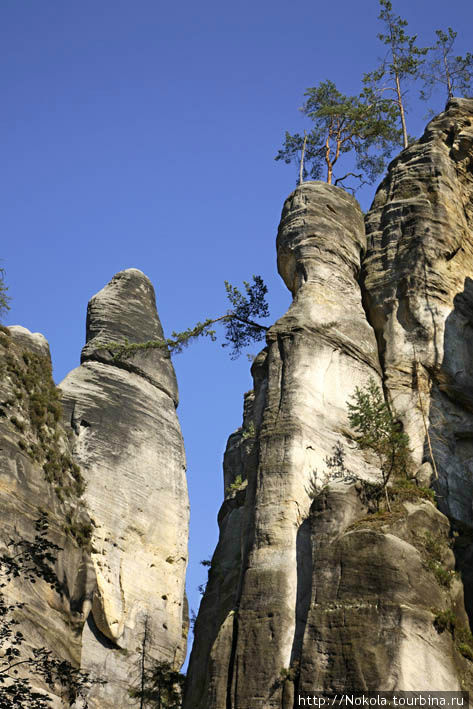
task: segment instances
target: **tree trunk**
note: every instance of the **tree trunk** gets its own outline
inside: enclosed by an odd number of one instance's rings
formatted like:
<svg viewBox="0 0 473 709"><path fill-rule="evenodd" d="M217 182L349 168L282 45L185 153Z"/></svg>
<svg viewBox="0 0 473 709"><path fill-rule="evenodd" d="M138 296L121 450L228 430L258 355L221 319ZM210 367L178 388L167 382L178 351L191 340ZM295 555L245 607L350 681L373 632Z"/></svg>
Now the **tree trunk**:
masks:
<svg viewBox="0 0 473 709"><path fill-rule="evenodd" d="M299 184L300 186L303 182L303 181L304 159L306 146L307 138L307 134L305 130L304 131L304 138L301 155L300 169L299 180Z"/></svg>
<svg viewBox="0 0 473 709"><path fill-rule="evenodd" d="M448 100L450 100L453 96L453 92L451 79L449 70L448 68L447 57L445 49L444 48L443 54L443 58L447 82Z"/></svg>
<svg viewBox="0 0 473 709"><path fill-rule="evenodd" d="M332 184L333 164L330 159L330 140L332 133L332 125L330 125L329 132L326 140L325 147L325 159L327 166L327 180L326 180L328 184Z"/></svg>
<svg viewBox="0 0 473 709"><path fill-rule="evenodd" d="M140 709L144 709L144 701L145 679L145 664L146 648L148 636L148 617L146 616L144 624L144 630L142 646L140 666L141 676L141 690L140 705Z"/></svg>
<svg viewBox="0 0 473 709"><path fill-rule="evenodd" d="M405 113L403 104L401 91L399 77L397 71L395 75L396 85L396 91L397 95L401 121L403 137L403 147L406 148L408 147L408 139L406 126Z"/></svg>

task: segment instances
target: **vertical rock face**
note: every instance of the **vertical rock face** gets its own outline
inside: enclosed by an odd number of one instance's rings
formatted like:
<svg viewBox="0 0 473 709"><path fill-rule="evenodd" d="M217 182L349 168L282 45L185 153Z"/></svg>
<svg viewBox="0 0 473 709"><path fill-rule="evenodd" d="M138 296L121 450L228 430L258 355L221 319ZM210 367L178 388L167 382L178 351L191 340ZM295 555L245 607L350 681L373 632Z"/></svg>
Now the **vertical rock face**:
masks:
<svg viewBox="0 0 473 709"><path fill-rule="evenodd" d="M404 151L392 164L367 217L367 239L357 202L340 190L320 183L305 183L286 200L277 239L279 272L295 298L288 312L268 331L267 346L253 364L254 392L246 394L243 427L230 437L224 462L226 497L219 514L220 536L196 624L184 709L294 709L298 693L326 690L456 690L472 686L473 641L465 608L473 610L471 562L473 428L471 335L473 296L471 285L473 238L473 100L452 100L444 113L430 123L421 139ZM403 480L391 487L392 509L376 515L369 484L379 478L379 469L355 447L347 419L347 401L357 385L362 387L371 377L382 387L410 436L418 482ZM427 488L432 481L438 493L438 510ZM344 460L333 456L337 444Z"/></svg>
<svg viewBox="0 0 473 709"><path fill-rule="evenodd" d="M106 679L106 684L94 689L89 700L90 706L99 708L135 706L127 691L140 683L139 657L143 650L148 660L167 661L179 668L185 656L187 610L185 606L184 583L187 560L188 504L183 443L176 412L177 389L174 371L167 352L160 349L138 350L127 357L115 358L113 347L103 349L103 343L143 342L163 338L163 331L157 314L153 287L144 274L134 268L117 274L107 286L90 300L87 315L87 341L82 353L81 365L70 373L61 384L66 419L72 428L75 459L80 463L87 484L85 497L94 525L92 540L92 558L97 578L97 587L92 600L92 609L82 636L82 667Z"/></svg>
<svg viewBox="0 0 473 709"><path fill-rule="evenodd" d="M422 138L401 153L391 165L387 176L380 186L367 219L368 250L364 265L364 279L369 317L376 331L385 374L385 385L410 435L418 464L427 459L437 469L440 480L442 508L452 516L470 524L472 519L473 477L473 361L472 357L473 325L473 99L453 99L448 105L446 111L430 122Z"/></svg>
<svg viewBox="0 0 473 709"><path fill-rule="evenodd" d="M0 329L0 577L2 680L0 687L0 702L2 706L20 706L9 693L12 678L17 682L19 677L5 669L11 658L22 663L15 668L29 683L30 689L48 695L54 707L70 706L75 694L68 682L46 682L46 675L28 661L36 650L48 651L52 660L66 661L76 668L80 666L83 611L91 597L95 582L89 551L90 522L82 500L83 483L79 470L72 460L69 440L60 422L61 409L59 396L51 376L51 366L48 343L42 335L16 326ZM22 633L23 638L16 646L20 656L8 656L7 650L16 632ZM30 705L23 688L19 693L25 699L21 706Z"/></svg>
<svg viewBox="0 0 473 709"><path fill-rule="evenodd" d="M371 376L380 382L380 371L374 332L366 320L357 279L365 240L362 214L356 201L342 190L320 183L306 183L292 194L285 203L277 240L279 270L295 298L287 314L268 331L268 347L253 364L254 393L247 395L243 430L230 438L225 460L227 497L219 516L221 534L195 630L196 638L190 665L185 707L245 707L281 707L283 689L279 683L281 670L299 658L311 592L310 525L308 519L313 492L341 473L326 463L338 443L343 448L346 468L364 478L376 479L377 470L355 450L348 434L346 401L357 385L365 385ZM239 474L243 480L239 490L229 487Z"/></svg>

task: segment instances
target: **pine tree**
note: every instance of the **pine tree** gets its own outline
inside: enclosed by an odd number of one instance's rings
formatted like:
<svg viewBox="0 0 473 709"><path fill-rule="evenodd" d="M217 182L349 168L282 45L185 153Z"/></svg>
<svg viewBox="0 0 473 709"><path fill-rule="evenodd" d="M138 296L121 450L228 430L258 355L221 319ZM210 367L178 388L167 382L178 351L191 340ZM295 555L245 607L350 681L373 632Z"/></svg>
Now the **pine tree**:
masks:
<svg viewBox="0 0 473 709"><path fill-rule="evenodd" d="M416 45L417 35L409 36L405 31L407 21L394 14L390 0L380 0L380 13L378 17L384 24L385 32L377 35L380 40L388 47L388 53L378 68L372 72L364 75L363 81L366 88L376 95L380 96L387 92L392 94L388 98L396 108L400 120L404 149L409 145L406 121L405 95L406 90L404 85L418 76L428 48L421 48Z"/></svg>
<svg viewBox="0 0 473 709"><path fill-rule="evenodd" d="M306 100L300 110L313 122L313 128L303 135L286 132L285 141L274 160L283 160L288 164L295 161L300 168L300 183L305 178L320 179L324 170L326 171L326 183L341 184L350 177L356 178L362 183L372 183L383 172L387 159L400 139L400 134L396 127L396 115L391 102L379 97L367 87L357 96L348 96L341 93L332 81L327 80L314 87L308 88L305 93ZM354 153L359 174L348 172L334 180L334 170L340 158L346 153Z"/></svg>
<svg viewBox="0 0 473 709"><path fill-rule="evenodd" d="M9 301L10 299L7 294L8 288L5 284L5 272L4 268L0 267L0 319L4 314L5 312L9 310Z"/></svg>
<svg viewBox="0 0 473 709"><path fill-rule="evenodd" d="M110 351L116 361L127 359L139 351L153 349L164 349L173 354L179 353L194 340L200 337L209 337L212 341L216 341L216 332L214 325L221 323L224 325L226 342L222 346L226 347L231 346L230 356L233 360L240 355L243 348L254 341L262 341L268 328L253 319L257 317L265 318L269 317L269 309L266 301L267 287L260 276L253 276L253 285L244 280L244 293L236 287L225 281L225 286L227 297L232 307L223 315L215 318L209 318L181 332L172 332L171 338L154 340L138 343L131 343L127 340L120 342L104 342L99 349Z"/></svg>
<svg viewBox="0 0 473 709"><path fill-rule="evenodd" d="M467 93L473 91L472 85L473 81L473 55L469 52L464 56L453 56L453 49L457 34L449 27L447 32L436 30L437 40L436 44L429 49L430 57L426 62L421 75L424 82L424 88L421 92L421 99L429 100L433 87L437 84L444 86L447 94L447 100L451 99L455 94L463 96Z"/></svg>
<svg viewBox="0 0 473 709"><path fill-rule="evenodd" d="M406 478L410 468L410 459L409 438L402 430L401 425L384 399L382 392L371 377L367 386L362 389L356 387L352 402L347 402L349 422L356 434L357 445L362 449L369 449L376 455L382 476L382 489L384 489L388 508L389 502L387 487L390 480Z"/></svg>

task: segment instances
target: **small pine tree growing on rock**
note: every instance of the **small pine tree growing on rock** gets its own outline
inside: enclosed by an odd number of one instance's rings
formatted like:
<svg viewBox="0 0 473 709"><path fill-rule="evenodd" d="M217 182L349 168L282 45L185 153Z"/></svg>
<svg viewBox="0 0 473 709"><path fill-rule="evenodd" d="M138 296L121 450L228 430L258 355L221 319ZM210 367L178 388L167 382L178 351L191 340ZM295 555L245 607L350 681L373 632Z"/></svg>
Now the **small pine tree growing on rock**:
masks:
<svg viewBox="0 0 473 709"><path fill-rule="evenodd" d="M172 354L180 353L189 345L191 341L200 337L209 337L212 341L216 340L215 324L223 323L225 330L225 343L221 346L226 347L231 346L230 356L233 360L240 355L243 348L254 341L261 341L269 328L253 319L257 317L264 318L269 317L269 309L266 301L267 287L260 276L253 276L253 284L244 281L244 292L225 281L226 294L231 307L225 314L215 318L209 318L182 332L173 332L171 338L154 340L138 343L131 343L127 340L120 342L104 342L99 349L109 351L116 361L124 360L132 356L137 352L152 349L162 349L167 350Z"/></svg>
<svg viewBox="0 0 473 709"><path fill-rule="evenodd" d="M390 508L387 487L390 480L407 477L410 467L410 460L409 437L403 430L392 410L385 401L383 394L372 377L364 389L357 387L351 401L347 402L349 422L356 434L356 441L359 448L371 450L377 458L382 477L382 488L385 492L388 510Z"/></svg>
<svg viewBox="0 0 473 709"><path fill-rule="evenodd" d="M0 267L0 320L5 313L5 312L9 310L9 302L10 298L7 294L8 288L5 284L5 270Z"/></svg>
<svg viewBox="0 0 473 709"><path fill-rule="evenodd" d="M437 40L436 44L429 48L429 57L421 73L421 77L424 82L424 88L421 92L421 99L429 100L433 87L437 84L441 84L445 88L448 101L456 94L462 96L473 93L473 54L467 52L465 56L453 55L453 49L457 34L450 26L446 32L436 29Z"/></svg>

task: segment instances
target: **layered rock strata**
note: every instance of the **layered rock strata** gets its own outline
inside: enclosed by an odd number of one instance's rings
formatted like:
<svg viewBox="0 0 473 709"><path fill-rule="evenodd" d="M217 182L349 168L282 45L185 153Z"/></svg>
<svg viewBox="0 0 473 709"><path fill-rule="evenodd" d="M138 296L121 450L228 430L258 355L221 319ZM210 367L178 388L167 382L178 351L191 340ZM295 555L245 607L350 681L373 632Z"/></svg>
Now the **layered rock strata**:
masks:
<svg viewBox="0 0 473 709"><path fill-rule="evenodd" d="M188 517L189 513L183 442L176 413L177 389L174 371L167 350L142 348L117 356L117 343L139 343L163 339L163 333L157 312L153 287L144 274L135 268L118 273L89 303L87 314L87 335L80 366L69 374L61 384L66 421L72 429L75 460L80 464L87 484L84 498L94 522L92 559L97 579L97 587L92 600L92 609L82 636L82 667L106 679L106 684L94 688L89 700L90 706L100 708L136 706L128 691L140 686L140 657L145 656L146 662L165 661L179 669L185 656L187 617L184 583L187 560Z"/></svg>
<svg viewBox="0 0 473 709"><path fill-rule="evenodd" d="M424 136L394 160L366 219L367 238L356 202L339 190L319 183L305 183L286 200L277 239L279 272L295 298L288 312L268 332L267 346L253 364L254 392L246 396L243 428L230 437L224 463L226 497L219 514L220 536L197 621L184 705L186 709L293 709L303 692L362 690L455 690L472 687L473 639L466 610L473 611L471 562L473 426L471 363L473 211L473 100L453 99L444 112L427 126ZM362 387L371 377L380 385L411 439L415 480L398 481L390 488L391 508L378 515L370 492L379 472L355 447L347 422L347 401L357 385ZM431 483L437 492L438 510L427 488Z"/></svg>
<svg viewBox="0 0 473 709"><path fill-rule="evenodd" d="M388 173L378 189L372 206L366 220L368 247L363 266L363 276L368 316L376 331L387 390L409 433L418 465L426 460L433 466L433 477L439 477L442 510L470 525L472 520L473 476L473 374L471 353L473 336L473 99L452 99L444 112L429 123L422 138L402 152L390 166Z"/></svg>
<svg viewBox="0 0 473 709"><path fill-rule="evenodd" d="M294 299L289 311L268 331L268 346L253 363L254 392L246 396L244 428L230 439L225 462L226 500L219 514L220 539L212 564L207 589L195 628L196 638L190 664L185 708L256 707L281 707L282 696L279 672L299 658L311 591L310 526L308 519L313 493L333 478L355 476L375 480L379 472L353 445L348 426L346 402L356 386L364 386L371 377L381 382L375 334L366 320L357 279L365 240L362 214L356 201L342 190L320 183L305 183L285 201L278 237L278 267ZM338 445L343 453L344 465L335 466L329 461Z"/></svg>
<svg viewBox="0 0 473 709"><path fill-rule="evenodd" d="M0 501L1 515L0 548L1 659L2 682L0 686L0 702L2 706L20 706L16 703L21 696L25 707L31 695L31 707L35 691L48 696L52 707L70 706L76 694L67 678L61 683L53 669L49 682L47 673L38 668L34 652L46 652L54 663L66 662L78 669L81 661L81 634L86 610L96 582L90 559L91 524L82 499L84 485L79 469L73 462L68 437L61 423L60 397L51 376L51 364L48 344L42 335L15 326L0 329ZM22 633L18 643L13 640L17 633ZM15 694L9 694L11 686L17 687ZM26 681L28 685L20 685L19 677Z"/></svg>

